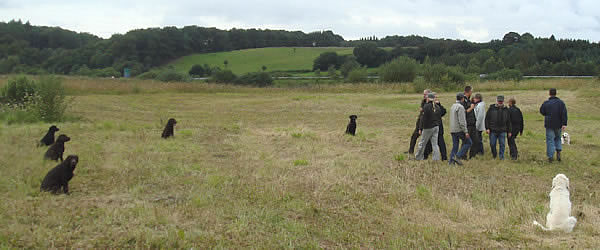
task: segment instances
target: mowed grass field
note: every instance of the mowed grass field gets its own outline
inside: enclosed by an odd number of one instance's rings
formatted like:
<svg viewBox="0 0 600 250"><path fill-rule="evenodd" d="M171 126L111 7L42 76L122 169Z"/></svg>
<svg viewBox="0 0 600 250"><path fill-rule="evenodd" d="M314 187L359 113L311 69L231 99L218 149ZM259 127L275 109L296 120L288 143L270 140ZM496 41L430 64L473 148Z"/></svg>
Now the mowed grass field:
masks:
<svg viewBox="0 0 600 250"><path fill-rule="evenodd" d="M236 74L241 74L262 71L262 65L266 66L268 71L310 70L312 70L313 62L321 53L328 52L337 52L339 55L352 54L354 48L330 47L300 47L296 48L286 47L278 47L276 48L267 48L249 49L226 52L210 53L189 55L178 59L167 65L172 65L177 71L188 72L194 64L207 64L214 67L224 68L224 61L227 60L228 64L227 68L231 70Z"/></svg>
<svg viewBox="0 0 600 250"><path fill-rule="evenodd" d="M342 85L320 88L282 89L258 89L198 84L69 79L65 84L74 95L74 104L69 112L79 117L80 121L55 124L73 140L66 144L66 154L79 154L80 161L70 185L71 195L53 195L38 192L41 180L56 163L41 160L45 149L34 146L51 124L0 125L0 226L0 247L6 248L381 248L596 248L600 243L599 151L600 90L592 80L527 81L520 84L506 83L474 84L475 92L482 92L487 103L492 103L496 94L516 97L525 117L525 134L518 139L521 157L519 161L492 161L487 143L485 157L468 161L461 167L449 167L446 162L412 161L406 154L421 95L401 93L411 89L405 85ZM569 111L569 129L573 145L565 146L563 163L547 164L545 157L543 119L538 113L539 106L547 97L547 86L556 86ZM544 232L531 225L534 219L545 223L552 178L559 173L567 174L571 182L572 213L579 219L573 233ZM159 138L163 127L169 117L178 119L175 138L166 140ZM350 114L358 115L357 137L345 136L343 132ZM448 109L454 101L454 93L441 93L442 102Z"/></svg>

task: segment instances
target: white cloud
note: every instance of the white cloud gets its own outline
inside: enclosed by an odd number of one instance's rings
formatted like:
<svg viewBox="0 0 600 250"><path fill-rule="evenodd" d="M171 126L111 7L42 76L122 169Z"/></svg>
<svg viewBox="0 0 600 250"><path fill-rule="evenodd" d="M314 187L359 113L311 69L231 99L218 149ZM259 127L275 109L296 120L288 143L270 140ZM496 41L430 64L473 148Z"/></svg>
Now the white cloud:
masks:
<svg viewBox="0 0 600 250"><path fill-rule="evenodd" d="M325 29L330 29L348 39L355 39L366 36L405 35L415 34L438 38L466 39L473 41L488 41L492 39L501 39L504 34L511 31L522 33L529 32L536 36L549 37L552 33L558 38L575 38L596 41L600 40L600 13L595 0L568 0L530 1L512 0L500 1L466 0L447 1L439 0L410 0L400 1L386 0L373 2L353 0L341 1L327 1L309 0L292 2L276 0L247 1L237 0L222 1L162 0L132 0L125 2L113 0L95 1L48 1L34 0L28 1L0 0L0 20L7 21L14 19L29 20L32 24L57 26L107 37L114 33L124 33L132 29L154 27L195 25L225 29L236 28L260 28L298 30L308 32Z"/></svg>

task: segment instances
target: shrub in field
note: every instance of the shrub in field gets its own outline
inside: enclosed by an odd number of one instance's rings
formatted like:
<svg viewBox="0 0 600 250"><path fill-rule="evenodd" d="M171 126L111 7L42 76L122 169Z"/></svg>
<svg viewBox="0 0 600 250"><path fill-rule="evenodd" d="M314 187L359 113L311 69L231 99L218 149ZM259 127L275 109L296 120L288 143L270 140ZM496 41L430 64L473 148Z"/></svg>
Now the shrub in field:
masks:
<svg viewBox="0 0 600 250"><path fill-rule="evenodd" d="M167 69L158 73L157 77L156 75L156 79L157 79L164 82L184 82L189 80L189 76L187 74L178 72L173 69Z"/></svg>
<svg viewBox="0 0 600 250"><path fill-rule="evenodd" d="M52 76L42 76L36 85L36 93L33 99L33 110L41 120L48 122L61 121L64 117L65 111L68 106L65 94L65 89L60 79Z"/></svg>
<svg viewBox="0 0 600 250"><path fill-rule="evenodd" d="M380 71L381 80L384 82L409 82L413 81L416 77L416 75L418 64L415 60L404 56L403 56L383 65Z"/></svg>
<svg viewBox="0 0 600 250"><path fill-rule="evenodd" d="M192 66L188 73L190 76L197 77L202 77L207 75L207 71L203 66L199 64L196 64ZM210 72L210 69L208 69L208 72Z"/></svg>
<svg viewBox="0 0 600 250"><path fill-rule="evenodd" d="M347 79L347 81L351 83L355 83L366 82L367 80L368 73L366 68L359 67L349 72Z"/></svg>
<svg viewBox="0 0 600 250"><path fill-rule="evenodd" d="M93 75L97 77L118 77L121 75L118 71L111 67L109 67L102 69L94 70Z"/></svg>
<svg viewBox="0 0 600 250"><path fill-rule="evenodd" d="M249 73L245 74L240 77L235 81L237 84L246 85L252 85L256 86L261 87L269 86L273 84L273 79L268 72L254 72L253 73Z"/></svg>
<svg viewBox="0 0 600 250"><path fill-rule="evenodd" d="M423 77L426 82L437 84L440 84L444 82L447 76L448 71L445 65L441 64L433 64L435 65L428 64L424 64L423 67Z"/></svg>
<svg viewBox="0 0 600 250"><path fill-rule="evenodd" d="M22 104L27 101L27 98L35 94L35 82L24 76L19 76L14 78L9 79L4 87L0 91L0 95L4 101L15 104Z"/></svg>
<svg viewBox="0 0 600 250"><path fill-rule="evenodd" d="M147 80L152 79L156 79L159 73L155 71L147 71L149 72L145 72L137 76L137 78Z"/></svg>
<svg viewBox="0 0 600 250"><path fill-rule="evenodd" d="M462 73L459 69L455 68L449 68L447 72L449 82L456 84L464 84L466 80L466 75Z"/></svg>
<svg viewBox="0 0 600 250"><path fill-rule="evenodd" d="M431 88L431 85L422 78L416 78L412 83L413 89L415 93L423 93L423 90Z"/></svg>
<svg viewBox="0 0 600 250"><path fill-rule="evenodd" d="M211 79L213 82L222 83L235 83L237 76L230 70L221 70L213 73Z"/></svg>
<svg viewBox="0 0 600 250"><path fill-rule="evenodd" d="M428 64L423 65L423 77L424 81L428 83L434 87L442 87L445 91L449 91L454 90L460 85L464 84L466 80L466 75L461 72L459 68L453 67L448 67L442 64L433 64L435 65Z"/></svg>
<svg viewBox="0 0 600 250"><path fill-rule="evenodd" d="M74 65L76 66L73 66L70 73L71 75L86 76L93 76L94 71L90 69L87 65L81 65L83 66L78 65Z"/></svg>
<svg viewBox="0 0 600 250"><path fill-rule="evenodd" d="M43 76L37 82L23 76L11 79L2 92L10 93L15 96L14 92L26 93L18 105L4 105L0 104L0 120L4 120L8 123L29 122L36 122L41 121L52 122L64 120L65 111L68 106L68 102L65 96L65 89L60 79L52 76ZM16 94L18 97L22 94ZM11 100L9 97L7 100Z"/></svg>
<svg viewBox="0 0 600 250"><path fill-rule="evenodd" d="M523 75L520 70L514 69L506 69L506 68L494 73L490 74L485 78L492 80L509 81L513 80L514 81L518 81L522 80L523 76Z"/></svg>
<svg viewBox="0 0 600 250"><path fill-rule="evenodd" d="M338 56L336 52L325 52L321 54L314 60L313 65L313 70L319 69L319 70L323 71L328 70L328 68L332 65L337 68L340 64L341 59Z"/></svg>
<svg viewBox="0 0 600 250"><path fill-rule="evenodd" d="M338 76L336 69L334 65L330 65L328 69L328 77L330 77L330 79L335 80L339 77Z"/></svg>
<svg viewBox="0 0 600 250"><path fill-rule="evenodd" d="M340 69L341 73L345 78L348 77L349 73L355 69L360 68L360 64L354 59L349 59L341 65Z"/></svg>

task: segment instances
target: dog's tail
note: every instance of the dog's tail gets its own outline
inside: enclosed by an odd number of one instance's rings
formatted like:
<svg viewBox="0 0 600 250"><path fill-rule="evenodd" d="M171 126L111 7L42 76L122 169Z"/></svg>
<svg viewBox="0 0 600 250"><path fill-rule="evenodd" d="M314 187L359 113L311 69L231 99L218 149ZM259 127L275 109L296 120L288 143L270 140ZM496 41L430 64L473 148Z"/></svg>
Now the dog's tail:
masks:
<svg viewBox="0 0 600 250"><path fill-rule="evenodd" d="M534 220L533 225L540 227L541 229L545 231L549 231L550 229L547 228L541 224Z"/></svg>

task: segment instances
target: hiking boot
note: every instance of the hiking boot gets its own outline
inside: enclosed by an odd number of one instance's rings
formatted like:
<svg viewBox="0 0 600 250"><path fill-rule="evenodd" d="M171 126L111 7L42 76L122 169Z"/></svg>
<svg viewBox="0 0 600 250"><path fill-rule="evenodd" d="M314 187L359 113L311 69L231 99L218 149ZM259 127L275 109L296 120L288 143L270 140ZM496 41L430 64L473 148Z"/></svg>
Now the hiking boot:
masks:
<svg viewBox="0 0 600 250"><path fill-rule="evenodd" d="M561 162L561 151L556 151L556 157L558 162Z"/></svg>
<svg viewBox="0 0 600 250"><path fill-rule="evenodd" d="M548 158L548 162L551 163L553 163L553 158Z"/></svg>

